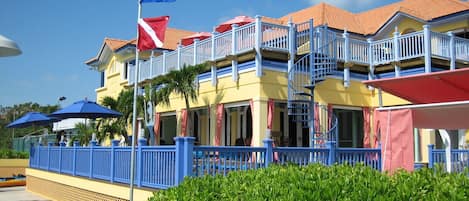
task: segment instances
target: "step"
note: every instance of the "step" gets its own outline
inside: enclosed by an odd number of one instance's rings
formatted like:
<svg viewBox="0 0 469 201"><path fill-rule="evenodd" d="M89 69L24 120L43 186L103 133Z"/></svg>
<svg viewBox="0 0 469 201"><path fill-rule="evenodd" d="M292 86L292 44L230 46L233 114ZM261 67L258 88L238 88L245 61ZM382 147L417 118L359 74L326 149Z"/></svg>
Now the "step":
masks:
<svg viewBox="0 0 469 201"><path fill-rule="evenodd" d="M295 92L294 94L296 95L309 96L311 97L312 95L310 93L302 92Z"/></svg>

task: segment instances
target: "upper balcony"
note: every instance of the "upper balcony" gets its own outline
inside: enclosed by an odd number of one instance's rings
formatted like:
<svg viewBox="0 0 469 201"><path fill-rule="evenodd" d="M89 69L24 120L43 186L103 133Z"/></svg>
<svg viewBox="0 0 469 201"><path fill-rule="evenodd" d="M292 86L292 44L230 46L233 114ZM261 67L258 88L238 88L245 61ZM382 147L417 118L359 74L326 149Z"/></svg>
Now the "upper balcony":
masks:
<svg viewBox="0 0 469 201"><path fill-rule="evenodd" d="M396 32L393 37L375 41L371 40L361 40L350 37L347 32L339 33L328 30L325 26L310 28L312 23L293 24L291 23L287 26L263 22L258 15L255 22L239 27L234 25L232 30L220 34L214 33L212 37L200 41L196 40L190 46L178 46L177 51L165 52L161 56L151 58L147 61L140 62L139 80L144 81L180 68L185 65L190 65L208 62L219 67L231 65L231 59L240 62L253 60L256 54L260 54L264 58L272 58L286 62L290 55L308 54L310 50L309 45L311 36L313 40L313 51L324 41L330 41L331 37L336 39L329 52L336 56L337 61L345 66L356 66L359 72L368 73L371 69L377 72L381 69L391 69L385 66L400 65L404 66L407 61L412 65L431 65L432 60L437 60L439 64L447 66L451 69L467 64L469 60L469 40L455 36L451 33L440 33L431 31L428 26L424 26L424 30L402 35ZM129 84L134 84L134 67L132 64L129 69ZM319 34L310 34L315 31ZM324 40L325 36L329 39ZM416 63L411 61L420 61Z"/></svg>

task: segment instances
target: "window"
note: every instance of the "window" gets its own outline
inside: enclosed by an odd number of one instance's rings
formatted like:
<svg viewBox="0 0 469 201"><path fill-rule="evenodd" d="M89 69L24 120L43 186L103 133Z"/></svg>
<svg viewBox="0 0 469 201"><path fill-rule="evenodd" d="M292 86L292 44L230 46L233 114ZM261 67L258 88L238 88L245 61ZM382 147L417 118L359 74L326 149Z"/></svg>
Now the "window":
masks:
<svg viewBox="0 0 469 201"><path fill-rule="evenodd" d="M123 70L122 75L123 75L123 79L126 80L128 79L128 67L129 63L127 62L125 62L123 66Z"/></svg>
<svg viewBox="0 0 469 201"><path fill-rule="evenodd" d="M334 107L333 112L338 119L338 147L346 147L363 148L363 138L364 134L363 127L363 114L362 110L344 109L335 109Z"/></svg>
<svg viewBox="0 0 469 201"><path fill-rule="evenodd" d="M104 87L105 81L105 73L103 70L100 75L100 87Z"/></svg>

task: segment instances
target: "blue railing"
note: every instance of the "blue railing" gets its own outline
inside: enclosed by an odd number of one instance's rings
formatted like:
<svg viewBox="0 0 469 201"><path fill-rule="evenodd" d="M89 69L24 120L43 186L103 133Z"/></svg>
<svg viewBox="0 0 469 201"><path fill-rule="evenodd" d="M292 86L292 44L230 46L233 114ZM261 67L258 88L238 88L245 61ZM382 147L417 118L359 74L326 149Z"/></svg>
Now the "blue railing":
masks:
<svg viewBox="0 0 469 201"><path fill-rule="evenodd" d="M135 184L140 187L146 187L162 189L177 185L187 176L215 175L219 174L226 175L228 172L262 168L266 167L270 164L296 164L303 166L313 163L320 163L326 165L330 165L338 163L347 163L353 165L357 163L363 163L379 170L381 166L381 149L353 149L337 148L334 142L328 142L326 148L293 147L274 147L272 139L264 139L264 147L241 147L235 146L231 147L219 146L194 146L194 137L175 137L176 146L144 146L146 140L139 140L139 145L136 150ZM63 142L61 146L55 146L51 143L47 146L31 146L30 167L65 174L109 181L128 184L130 180L130 169L131 147L117 147L118 141L113 141L113 145L109 147L96 146L96 142L92 142L90 147L80 147L77 142L73 147L65 147Z"/></svg>
<svg viewBox="0 0 469 201"><path fill-rule="evenodd" d="M451 172L462 172L466 169L469 168L469 150L465 149L452 149L451 152ZM429 160L428 167L431 168L435 166L436 165L440 165L444 168L446 161L446 154L444 149L434 149L434 145L432 145L434 144L428 145L429 156Z"/></svg>

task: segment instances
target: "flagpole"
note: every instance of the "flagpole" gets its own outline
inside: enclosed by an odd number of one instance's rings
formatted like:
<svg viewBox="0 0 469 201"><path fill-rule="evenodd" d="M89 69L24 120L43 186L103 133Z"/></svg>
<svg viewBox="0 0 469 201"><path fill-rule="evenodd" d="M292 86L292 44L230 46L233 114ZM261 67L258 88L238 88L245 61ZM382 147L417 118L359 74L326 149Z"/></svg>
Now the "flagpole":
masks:
<svg viewBox="0 0 469 201"><path fill-rule="evenodd" d="M137 101L138 80L139 68L139 55L138 44L139 36L138 29L137 27L136 49L135 65L134 82L133 104L132 130L132 136L131 155L130 174L129 201L133 201L134 180L135 158L135 153L136 133ZM138 25L138 21L141 17L141 5L140 0L137 0L138 4L138 12L137 23Z"/></svg>

